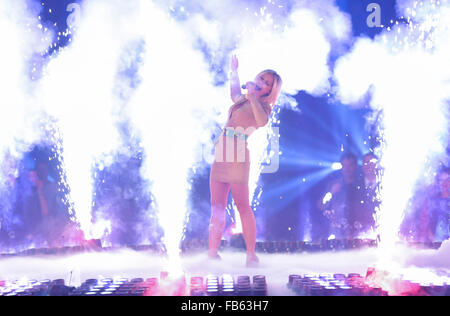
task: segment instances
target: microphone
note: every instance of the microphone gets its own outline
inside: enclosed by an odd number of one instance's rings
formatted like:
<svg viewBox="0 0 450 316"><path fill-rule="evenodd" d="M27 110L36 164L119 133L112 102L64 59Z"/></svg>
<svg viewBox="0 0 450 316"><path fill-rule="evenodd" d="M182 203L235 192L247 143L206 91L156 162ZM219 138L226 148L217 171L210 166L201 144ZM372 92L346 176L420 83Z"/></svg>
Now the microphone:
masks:
<svg viewBox="0 0 450 316"><path fill-rule="evenodd" d="M245 84L241 86L243 90L244 89L247 89L247 84ZM256 90L259 91L262 89L260 87L256 85Z"/></svg>

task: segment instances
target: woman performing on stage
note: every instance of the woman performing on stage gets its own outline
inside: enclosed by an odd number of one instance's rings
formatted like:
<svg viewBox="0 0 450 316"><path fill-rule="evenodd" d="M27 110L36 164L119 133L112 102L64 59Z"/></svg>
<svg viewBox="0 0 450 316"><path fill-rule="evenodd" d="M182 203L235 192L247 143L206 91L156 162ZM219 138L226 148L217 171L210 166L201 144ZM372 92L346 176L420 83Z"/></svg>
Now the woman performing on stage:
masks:
<svg viewBox="0 0 450 316"><path fill-rule="evenodd" d="M230 87L233 104L229 111L228 120L222 132L215 145L215 160L211 167L210 178L211 206L211 216L209 230L209 246L208 257L215 259L220 259L218 252L225 224L225 212L230 189L241 218L243 233L247 250L247 257L246 262L247 266L255 266L259 261L255 253L256 235L256 224L253 212L250 206L248 180L249 182L250 158L247 143L248 137L258 128L266 125L273 106L276 102L281 89L282 81L279 75L274 70L266 70L257 75L254 82L248 82L244 87L248 91L247 95L242 95L238 72L238 60L236 56L232 56L231 63L231 82Z"/></svg>

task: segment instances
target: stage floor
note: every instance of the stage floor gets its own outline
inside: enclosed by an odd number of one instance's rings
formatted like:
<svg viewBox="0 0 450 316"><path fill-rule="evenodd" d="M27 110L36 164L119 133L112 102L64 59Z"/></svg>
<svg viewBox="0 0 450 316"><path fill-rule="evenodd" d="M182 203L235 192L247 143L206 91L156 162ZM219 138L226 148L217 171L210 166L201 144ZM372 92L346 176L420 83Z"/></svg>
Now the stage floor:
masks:
<svg viewBox="0 0 450 316"><path fill-rule="evenodd" d="M221 253L222 261L209 261L205 253L199 253L188 255L183 255L180 260L180 265L189 288L189 281L191 277L213 275L220 276L226 274L236 277L242 275L265 275L267 282L267 294L271 296L284 295L296 295L287 286L289 275L294 274L304 275L328 273L332 274L341 273L345 274L358 273L364 276L368 268L376 266L378 261L379 251L376 247L358 250L331 252L288 254L259 254L260 264L257 268L246 268L245 263L245 252L226 251ZM12 281L21 280L64 279L66 285L79 287L86 279L119 278L145 278L155 277L159 278L162 271L173 271L173 261L169 261L163 256L159 256L147 251L136 251L126 248L114 250L95 252L88 252L70 255L43 255L6 257L0 259L0 280ZM398 247L394 260L389 270L404 279L416 282L445 283L450 285L450 242L446 241L438 250L408 248L403 246Z"/></svg>

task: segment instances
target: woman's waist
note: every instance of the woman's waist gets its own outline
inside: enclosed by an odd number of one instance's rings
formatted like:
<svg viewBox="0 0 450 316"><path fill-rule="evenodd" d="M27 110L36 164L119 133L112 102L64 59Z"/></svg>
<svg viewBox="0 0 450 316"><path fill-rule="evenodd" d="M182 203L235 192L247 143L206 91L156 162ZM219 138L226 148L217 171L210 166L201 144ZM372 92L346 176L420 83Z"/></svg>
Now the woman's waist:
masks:
<svg viewBox="0 0 450 316"><path fill-rule="evenodd" d="M249 136L249 135L246 134L243 129L238 129L231 127L225 127L223 128L222 128L220 136L222 136L239 139L240 140L247 141Z"/></svg>
<svg viewBox="0 0 450 316"><path fill-rule="evenodd" d="M256 129L254 126L247 127L227 125L226 126L222 128L221 135L224 135L228 137L235 137L239 139L247 141L249 137Z"/></svg>

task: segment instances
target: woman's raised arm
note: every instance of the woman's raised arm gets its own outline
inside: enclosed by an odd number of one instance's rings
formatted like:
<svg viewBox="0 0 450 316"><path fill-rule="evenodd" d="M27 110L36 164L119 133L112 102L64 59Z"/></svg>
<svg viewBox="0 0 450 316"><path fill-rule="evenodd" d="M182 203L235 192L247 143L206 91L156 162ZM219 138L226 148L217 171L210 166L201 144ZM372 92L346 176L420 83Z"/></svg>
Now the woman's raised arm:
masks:
<svg viewBox="0 0 450 316"><path fill-rule="evenodd" d="M241 90L240 82L238 74L238 60L236 56L237 55L232 55L231 59L231 63L230 84L230 88L231 98L234 103L236 103L242 95Z"/></svg>

